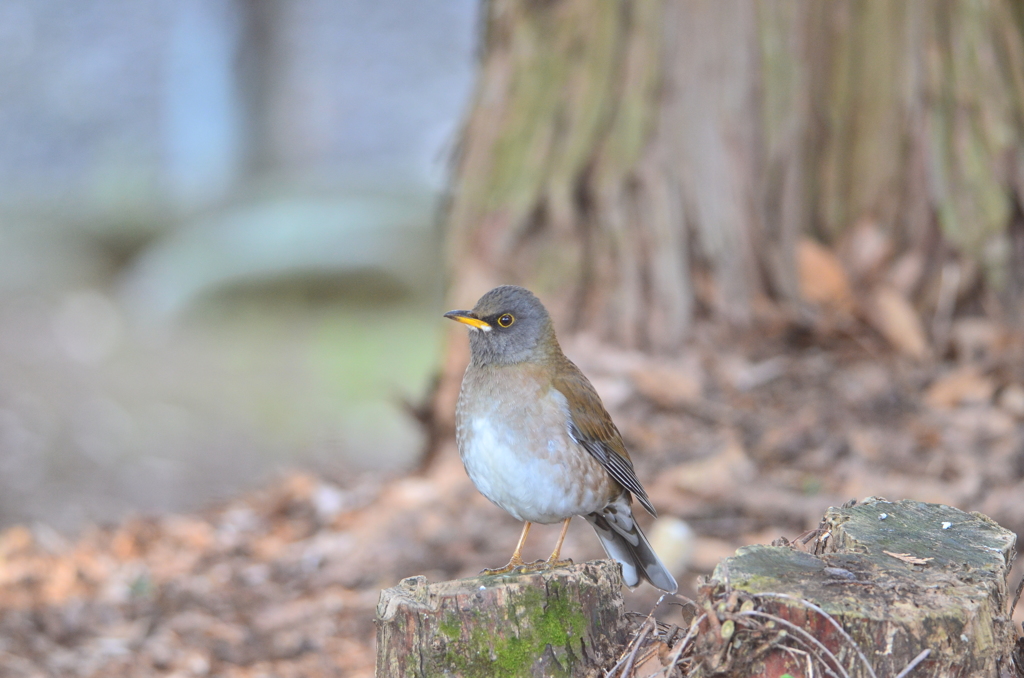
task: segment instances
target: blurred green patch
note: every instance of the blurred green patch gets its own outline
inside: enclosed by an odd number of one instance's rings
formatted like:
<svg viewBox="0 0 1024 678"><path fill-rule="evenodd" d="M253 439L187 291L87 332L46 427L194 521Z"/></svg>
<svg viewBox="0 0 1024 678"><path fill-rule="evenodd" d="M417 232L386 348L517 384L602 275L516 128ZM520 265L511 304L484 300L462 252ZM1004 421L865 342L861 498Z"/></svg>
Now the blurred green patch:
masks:
<svg viewBox="0 0 1024 678"><path fill-rule="evenodd" d="M419 451L420 435L399 405L403 399L416 401L422 398L437 367L442 327L440 285L428 280L415 294L408 286L388 274L367 271L340 275L295 275L228 287L202 299L184 320L187 327L210 334L222 347L226 370L264 383L244 398L253 425L287 445L305 447L323 445L325 440L337 445L339 453L356 465L377 467L409 463Z"/></svg>

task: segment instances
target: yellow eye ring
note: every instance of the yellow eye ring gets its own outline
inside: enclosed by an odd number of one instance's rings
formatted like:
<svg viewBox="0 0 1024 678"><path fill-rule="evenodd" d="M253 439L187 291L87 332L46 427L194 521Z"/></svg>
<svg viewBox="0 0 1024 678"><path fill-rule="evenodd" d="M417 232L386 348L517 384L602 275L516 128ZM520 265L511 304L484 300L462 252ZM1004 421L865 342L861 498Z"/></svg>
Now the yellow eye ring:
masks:
<svg viewBox="0 0 1024 678"><path fill-rule="evenodd" d="M497 320L498 325L503 328L506 328L512 325L516 321L513 315L507 313L500 316Z"/></svg>

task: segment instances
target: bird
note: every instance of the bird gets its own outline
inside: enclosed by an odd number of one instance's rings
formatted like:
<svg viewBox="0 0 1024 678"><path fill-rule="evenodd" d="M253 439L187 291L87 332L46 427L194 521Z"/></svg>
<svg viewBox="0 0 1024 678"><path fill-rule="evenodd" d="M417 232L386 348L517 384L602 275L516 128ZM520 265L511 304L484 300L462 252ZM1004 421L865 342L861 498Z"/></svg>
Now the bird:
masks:
<svg viewBox="0 0 1024 678"><path fill-rule="evenodd" d="M529 290L512 284L494 288L482 296L472 310L452 310L443 317L468 325L471 359L465 373L456 407L456 437L460 456L469 478L486 498L525 524L508 565L482 571L486 575L551 568L572 564L572 560L560 560L561 549L572 517L583 516L594 528L608 557L621 564L623 582L632 589L643 580L664 591L674 594L678 584L653 549L632 514L632 497L656 518L657 512L637 477L620 434L590 381L561 350L550 316L541 301ZM521 555L532 523L551 524L563 523L555 549L547 560L526 564Z"/></svg>

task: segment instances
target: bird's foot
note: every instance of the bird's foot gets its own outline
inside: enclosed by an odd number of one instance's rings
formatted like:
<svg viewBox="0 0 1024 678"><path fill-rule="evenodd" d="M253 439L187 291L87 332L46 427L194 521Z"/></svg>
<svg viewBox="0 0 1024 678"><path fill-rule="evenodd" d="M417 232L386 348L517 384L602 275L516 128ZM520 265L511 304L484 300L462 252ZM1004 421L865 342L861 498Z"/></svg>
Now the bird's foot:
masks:
<svg viewBox="0 0 1024 678"><path fill-rule="evenodd" d="M519 558L513 558L507 565L501 568L493 569L483 569L480 574L484 576L507 574L521 569L528 566Z"/></svg>

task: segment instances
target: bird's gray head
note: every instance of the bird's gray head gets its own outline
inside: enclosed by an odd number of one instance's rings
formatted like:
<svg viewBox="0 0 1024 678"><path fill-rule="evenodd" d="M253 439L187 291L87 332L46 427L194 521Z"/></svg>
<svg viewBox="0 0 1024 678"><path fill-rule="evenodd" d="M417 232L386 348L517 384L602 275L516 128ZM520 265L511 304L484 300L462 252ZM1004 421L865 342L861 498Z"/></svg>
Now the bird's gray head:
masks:
<svg viewBox="0 0 1024 678"><path fill-rule="evenodd" d="M558 347L549 315L539 299L528 290L519 286L505 285L493 289L482 297L471 311L457 310L446 313L445 317L466 324L471 327L470 342L473 364L480 366L499 364L513 364L530 360L543 359Z"/></svg>

